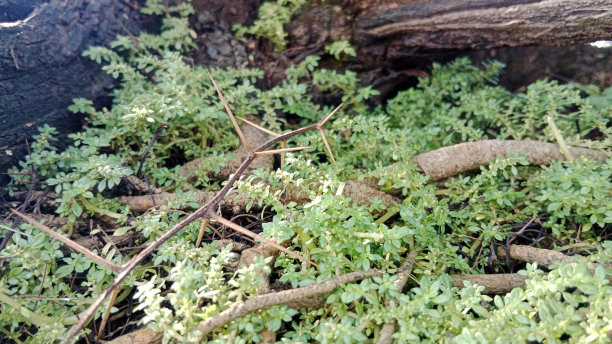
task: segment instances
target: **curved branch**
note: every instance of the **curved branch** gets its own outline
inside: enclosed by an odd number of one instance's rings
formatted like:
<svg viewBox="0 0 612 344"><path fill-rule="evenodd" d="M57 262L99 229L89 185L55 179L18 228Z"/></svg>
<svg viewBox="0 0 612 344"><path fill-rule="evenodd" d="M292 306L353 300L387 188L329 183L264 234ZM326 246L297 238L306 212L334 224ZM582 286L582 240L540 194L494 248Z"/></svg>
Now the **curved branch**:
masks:
<svg viewBox="0 0 612 344"><path fill-rule="evenodd" d="M430 181L436 181L484 166L488 166L490 161L498 156L506 157L510 154L523 154L531 165L547 165L553 160L564 160L564 156L560 151L558 145L546 142L536 141L502 140L481 140L483 141L468 142L442 148L415 156L411 160L417 164L421 172L430 176ZM569 147L569 151L574 157L585 156L604 162L609 156L606 152L583 148Z"/></svg>
<svg viewBox="0 0 612 344"><path fill-rule="evenodd" d="M275 305L284 304L288 302L328 293L336 289L342 284L350 283L374 276L382 276L383 271L376 269L365 271L359 271L353 272L322 282L294 289L256 296L248 300L241 304L237 304L214 316L203 321L198 325L198 329L202 334L202 338L205 338L211 331L253 311L263 309Z"/></svg>

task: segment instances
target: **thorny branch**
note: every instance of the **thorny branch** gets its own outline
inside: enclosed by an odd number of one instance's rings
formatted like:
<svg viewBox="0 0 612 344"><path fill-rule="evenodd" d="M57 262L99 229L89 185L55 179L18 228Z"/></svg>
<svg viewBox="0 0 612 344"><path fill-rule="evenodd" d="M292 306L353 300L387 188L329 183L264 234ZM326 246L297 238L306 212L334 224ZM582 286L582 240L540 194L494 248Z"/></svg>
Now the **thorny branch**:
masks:
<svg viewBox="0 0 612 344"><path fill-rule="evenodd" d="M248 167L258 156L270 153L269 148L278 143L286 141L295 136L311 130L319 130L324 140L325 138L321 128L342 105L341 104L332 112L319 122L287 133L278 135L254 150L250 148L221 92L217 86L213 78L209 73L213 84L242 142L248 153L245 159L221 190L209 201L193 213L185 218L143 250L131 260L123 265L117 266L103 259L84 248L80 249L70 240L65 238L43 225L16 210L12 211L45 232L98 262L98 263L118 273L114 281L107 289L103 291L84 313L77 324L73 326L63 343L68 343L78 334L100 306L113 292L132 271L160 246L196 219L214 217L218 221L222 218L216 215L217 206L229 192ZM314 263L292 252L291 254L313 265ZM287 151L285 148L277 151ZM289 251L283 247L284 252ZM332 151L328 148L330 155ZM101 259L107 263L102 263Z"/></svg>

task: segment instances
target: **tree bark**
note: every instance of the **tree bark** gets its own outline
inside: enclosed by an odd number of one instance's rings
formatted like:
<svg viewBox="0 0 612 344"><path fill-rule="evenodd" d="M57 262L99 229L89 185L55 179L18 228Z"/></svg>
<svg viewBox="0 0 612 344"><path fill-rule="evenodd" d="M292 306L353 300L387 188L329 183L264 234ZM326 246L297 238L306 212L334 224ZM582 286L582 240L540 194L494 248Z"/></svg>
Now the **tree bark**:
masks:
<svg viewBox="0 0 612 344"><path fill-rule="evenodd" d="M129 31L136 34L139 30L138 21L133 19L138 15L136 0L0 0L0 79L0 171L5 170L26 154L25 139L37 133L36 128L46 123L57 128L63 134L78 129L82 124L81 118L69 113L66 107L72 103L72 98L83 97L90 99L103 96L112 84L112 79L105 74L98 65L81 55L86 48L95 45L107 45L119 34L127 35Z"/></svg>
<svg viewBox="0 0 612 344"><path fill-rule="evenodd" d="M373 86L382 93L372 101L383 100L395 93L397 89L416 85L418 76L423 76L433 62L445 63L459 56L469 55L478 62L494 58L505 62L512 73L504 73L501 84L514 90L543 77L597 84L606 88L608 83L593 79L597 73L602 81L608 78L610 49L596 49L583 43L612 38L612 4L605 0L347 0L340 5L314 2L300 10L285 28L289 39L289 49L281 54L280 64L275 61L268 63L268 69L276 68L276 83L281 79L287 64L283 64L283 57L295 64L308 55L324 53L324 47L336 40L349 40L357 52L355 57L343 56L342 65L358 72L363 85ZM337 68L340 62L324 54L322 65ZM580 74L584 66L588 66L590 78Z"/></svg>
<svg viewBox="0 0 612 344"><path fill-rule="evenodd" d="M610 38L612 34L612 4L605 0L434 0L405 5L397 8L370 13L356 22L355 38L362 48L388 46L390 50L411 48L440 49L484 49L507 46L543 45L548 46L576 44Z"/></svg>
<svg viewBox="0 0 612 344"><path fill-rule="evenodd" d="M365 69L383 67L394 61L413 56L460 49L484 49L533 45L546 46L566 46L612 38L612 4L605 0L388 0L347 0L348 7L324 3L304 8L287 27L294 56L303 55L322 50L325 44L341 39L349 39L358 51L355 63Z"/></svg>

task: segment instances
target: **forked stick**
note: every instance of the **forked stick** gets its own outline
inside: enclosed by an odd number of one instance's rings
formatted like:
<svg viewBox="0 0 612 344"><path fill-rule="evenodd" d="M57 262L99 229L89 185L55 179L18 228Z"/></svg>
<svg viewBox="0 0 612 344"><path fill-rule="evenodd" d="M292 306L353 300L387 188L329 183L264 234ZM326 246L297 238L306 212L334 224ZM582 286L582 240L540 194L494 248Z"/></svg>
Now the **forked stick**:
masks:
<svg viewBox="0 0 612 344"><path fill-rule="evenodd" d="M330 146L326 138L322 128L325 123L329 121L332 116L342 107L343 103L339 104L332 112L316 124L316 128L319 132L323 141L327 151L333 163L336 168L338 167L334 156ZM266 133L274 136L277 138L282 135L275 133L252 122L240 117L237 117L242 120L248 124ZM281 150L277 150L278 152L282 152L281 159L281 166L283 166L284 158L284 152L291 151L291 148L287 149L285 148L286 140L281 140Z"/></svg>
<svg viewBox="0 0 612 344"><path fill-rule="evenodd" d="M99 307L104 301L141 262L164 243L192 222L201 218L209 218L211 214L216 214L215 210L219 204L229 192L235 183L242 175L250 164L254 161L258 154L262 154L274 145L280 142L286 141L295 136L311 130L320 130L333 114L337 111L339 107L321 121L275 137L254 150L250 149L230 110L214 80L211 75L211 80L221 99L230 118L234 124L240 138L248 153L248 155L233 175L231 175L227 182L219 192L209 201L193 213L181 221L144 249L131 260L115 270L118 274L112 284L98 296L98 297L82 315L80 321L74 325L62 343L69 343L83 328ZM314 264L308 260L292 252L290 254L308 262Z"/></svg>

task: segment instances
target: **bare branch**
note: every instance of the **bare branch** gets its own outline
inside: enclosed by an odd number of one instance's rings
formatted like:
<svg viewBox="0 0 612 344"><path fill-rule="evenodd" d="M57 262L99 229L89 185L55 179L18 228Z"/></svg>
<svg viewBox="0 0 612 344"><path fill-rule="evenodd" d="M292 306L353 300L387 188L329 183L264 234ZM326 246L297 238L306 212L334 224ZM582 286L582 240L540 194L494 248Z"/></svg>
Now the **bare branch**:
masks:
<svg viewBox="0 0 612 344"><path fill-rule="evenodd" d="M280 163L281 169L284 165L285 157L285 153L281 153L281 155L280 159L281 159ZM282 140L284 141L281 141L281 149L287 148L286 147L286 141Z"/></svg>
<svg viewBox="0 0 612 344"><path fill-rule="evenodd" d="M397 287L399 292L402 292L412 272L415 262L417 256L419 252L417 251L411 251L402 264L397 274L397 280L393 284ZM379 338L376 344L390 344L393 340L392 336L395 331L395 322L392 318L392 320L384 324L379 333ZM388 307L392 300L386 300L384 304Z"/></svg>
<svg viewBox="0 0 612 344"><path fill-rule="evenodd" d="M237 123L235 118L232 112L222 94L210 72L209 72L207 68L207 72L211 80L213 85L217 92L223 104L225 109L233 124L241 141L247 152L252 152L252 150L248 144L240 128Z"/></svg>
<svg viewBox="0 0 612 344"><path fill-rule="evenodd" d="M376 269L365 271L358 271L349 273L324 282L313 284L298 288L257 296L247 300L243 303L237 304L214 316L203 321L198 325L198 329L204 338L213 330L251 312L266 308L274 305L285 304L289 302L314 296L326 294L336 289L342 284L350 283L367 278L377 276L383 276L383 271Z"/></svg>
<svg viewBox="0 0 612 344"><path fill-rule="evenodd" d="M63 236L43 224L38 222L32 218L14 209L10 209L11 211L19 216L42 231L46 233L53 238L64 243L76 251L88 257L97 263L117 273L121 272L121 267L116 265L97 255L91 251L70 239Z"/></svg>
<svg viewBox="0 0 612 344"><path fill-rule="evenodd" d="M331 117L342 107L344 103L342 103L336 107L329 115L322 119L319 123L319 129L322 128L323 125L328 122Z"/></svg>
<svg viewBox="0 0 612 344"><path fill-rule="evenodd" d="M343 103L342 103L336 107L329 115L324 118L319 122L317 124L316 128L318 129L327 151L333 163L336 168L338 167L335 159L329 144L328 143L324 133L322 129L323 125L342 107Z"/></svg>
<svg viewBox="0 0 612 344"><path fill-rule="evenodd" d="M96 339L96 341L100 341L101 337L104 332L104 327L106 327L110 314L110 312L115 302L115 300L118 294L119 294L120 288L116 288L112 293L110 298L109 303L105 311Z"/></svg>
<svg viewBox="0 0 612 344"><path fill-rule="evenodd" d="M420 171L430 176L430 181L435 181L484 166L489 166L490 160L500 156L504 157L510 154L524 154L528 162L532 165L547 165L553 160L564 160L564 156L560 151L559 146L552 143L537 141L499 140L484 140L480 141L462 143L427 152L411 158L418 166ZM568 147L571 156L584 156L601 161L605 161L609 157L608 153L591 149Z"/></svg>
<svg viewBox="0 0 612 344"><path fill-rule="evenodd" d="M509 250L509 254L510 258L532 263L536 262L540 265L545 266L549 266L555 263L561 263L573 261L573 258L562 253L561 252L524 245L510 245ZM505 258L507 254L505 247L500 247L497 253L500 258Z"/></svg>
<svg viewBox="0 0 612 344"><path fill-rule="evenodd" d="M453 278L452 285L456 287L464 288L464 281L469 281L470 283L485 287L484 293L489 294L504 294L510 292L516 288L524 288L527 277L517 274L459 274L450 276Z"/></svg>
<svg viewBox="0 0 612 344"><path fill-rule="evenodd" d="M201 207L193 213L181 221L143 250L130 261L122 266L119 273L111 285L98 296L98 297L82 315L79 322L73 326L63 343L67 344L77 335L89 320L93 316L97 309L112 292L116 288L117 288L130 273L137 266L148 256L168 240L192 222L200 218L214 213L213 209L221 202L248 167L255 159L255 154L249 154L235 172L229 178L221 190ZM252 153L264 151L279 142L286 141L291 138L302 133L319 128L321 123L316 123L281 135L270 140L259 147ZM224 101L224 103L229 115L231 112ZM221 98L220 91L216 88ZM232 115L230 118L235 122Z"/></svg>
<svg viewBox="0 0 612 344"><path fill-rule="evenodd" d="M209 220L207 219L203 219L200 228L195 245L196 249L198 247L200 247L204 234L205 230L208 225Z"/></svg>

